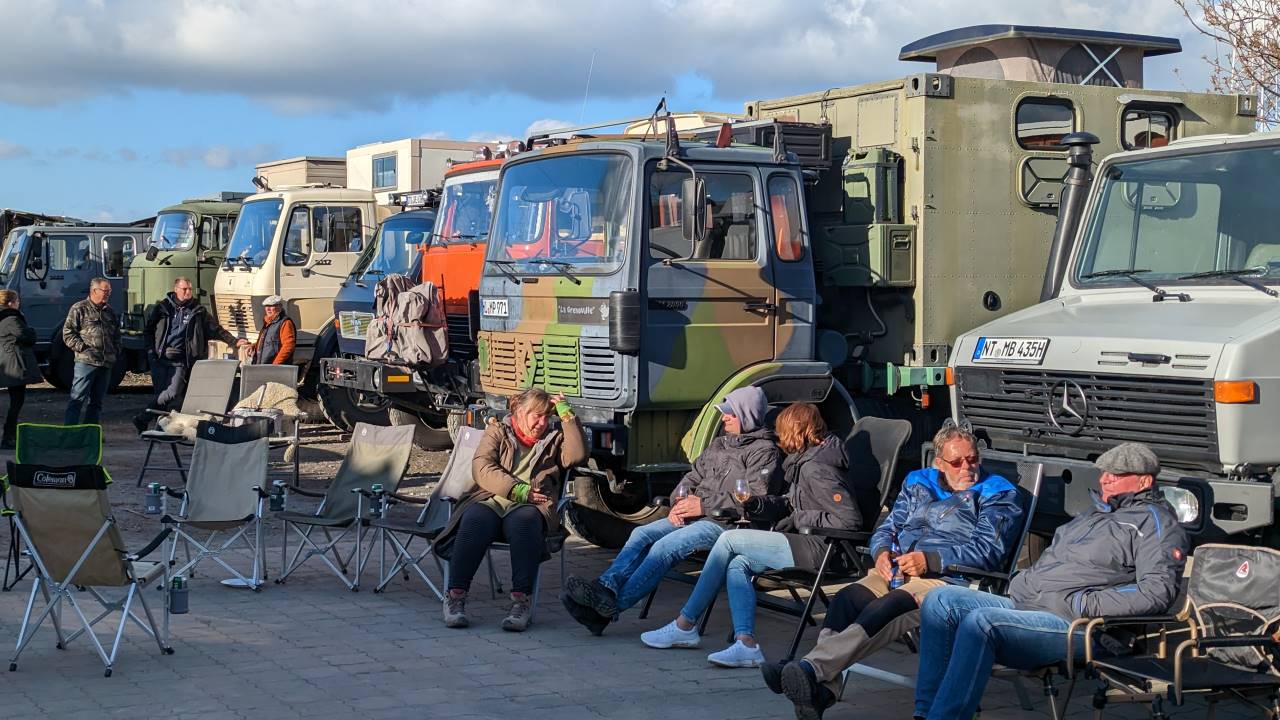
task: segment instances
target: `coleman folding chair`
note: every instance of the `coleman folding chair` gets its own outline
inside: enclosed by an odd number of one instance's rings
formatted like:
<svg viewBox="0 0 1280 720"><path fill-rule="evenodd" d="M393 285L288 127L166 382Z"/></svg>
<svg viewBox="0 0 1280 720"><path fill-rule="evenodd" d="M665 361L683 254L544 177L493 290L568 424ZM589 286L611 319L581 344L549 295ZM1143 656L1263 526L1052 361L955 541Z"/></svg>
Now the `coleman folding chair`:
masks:
<svg viewBox="0 0 1280 720"><path fill-rule="evenodd" d="M311 557L318 557L351 591L358 591L361 574L368 559L363 547L366 526L374 517L370 501L374 498L374 485L380 485L383 493L395 493L407 468L413 441L414 425L385 427L358 423L353 431L350 445L336 476L325 493L316 493L291 485L284 486L286 505L290 494L323 499L314 514L284 511L277 515L285 526L281 545L282 572L276 583L282 583ZM299 536L301 544L290 560L288 554L288 536L291 529ZM345 557L339 552L338 543L354 532L354 545ZM324 544L319 544L311 537L317 527L324 536Z"/></svg>
<svg viewBox="0 0 1280 720"><path fill-rule="evenodd" d="M1072 630L1084 624L1085 672L1099 680L1093 699L1094 718L1101 718L1108 704L1116 702L1148 704L1153 720L1167 720L1165 702L1181 707L1188 695L1200 695L1209 705L1206 717L1213 718L1218 701L1233 698L1262 711L1268 718L1280 718L1280 552L1272 548L1206 544L1196 549L1191 565L1185 605L1175 617L1110 617L1076 620ZM1158 633L1146 643L1146 652L1098 659L1098 636L1123 626L1159 627ZM1066 652L1069 664L1074 659L1070 635Z"/></svg>
<svg viewBox="0 0 1280 720"><path fill-rule="evenodd" d="M187 389L179 412L186 415L216 417L224 417L229 405L238 366L237 360L198 360L192 367ZM157 429L142 431L140 437L149 444L135 484L140 487L148 471L177 471L185 484L187 475L178 450L178 446L191 444L183 435L170 433ZM152 454L157 445L168 446L175 461L173 465L151 465ZM151 409L150 413L160 416L167 415L163 411Z"/></svg>
<svg viewBox="0 0 1280 720"><path fill-rule="evenodd" d="M42 463L52 465L96 465L101 463L102 449L102 427L96 424L70 426L21 423L17 428L14 460L18 463ZM6 560L5 574L2 589L7 592L34 567L29 563L26 568L20 568L22 553L15 522L11 513L4 511L8 518L10 533L10 545ZM14 577L10 581L11 569Z"/></svg>
<svg viewBox="0 0 1280 720"><path fill-rule="evenodd" d="M167 563L141 560L161 545L170 531L166 529L135 555L127 552L111 510L107 489L110 478L100 465L54 466L9 462L5 503L12 509L19 534L35 567L35 576L9 669L15 671L19 657L46 619L50 620L58 640L57 647L62 650L82 635L87 635L105 666L105 675L110 678L126 625L132 621L155 639L163 655L174 652L168 644L168 592L165 596L164 627L158 626L146 599L146 590L158 582L163 591L168 585ZM108 653L94 628L97 624L118 611L121 615ZM104 608L91 620L77 599L81 587ZM64 601L82 627L68 634L62 623L68 614L63 612ZM100 588L128 589L122 598L110 601ZM145 622L132 611L135 599L143 607ZM46 605L37 612L36 597L42 596Z"/></svg>
<svg viewBox="0 0 1280 720"><path fill-rule="evenodd" d="M201 420L198 427L187 484L180 493L166 489L167 494L182 501L177 514L164 514L161 521L174 530L169 555L170 564L174 565L179 543L183 545L188 561L169 574L190 576L202 560L212 560L232 574L223 584L260 590L264 582L265 562L262 520L267 489L268 442L265 436L265 421L234 427ZM227 562L221 555L240 542L251 551L253 559L248 577Z"/></svg>

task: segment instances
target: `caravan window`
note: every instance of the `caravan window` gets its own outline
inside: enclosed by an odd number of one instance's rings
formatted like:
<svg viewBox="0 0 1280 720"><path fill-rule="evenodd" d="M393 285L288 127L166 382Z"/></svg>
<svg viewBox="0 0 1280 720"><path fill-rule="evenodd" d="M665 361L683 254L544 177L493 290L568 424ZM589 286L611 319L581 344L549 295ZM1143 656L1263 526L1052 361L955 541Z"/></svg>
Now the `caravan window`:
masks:
<svg viewBox="0 0 1280 720"><path fill-rule="evenodd" d="M393 188L397 187L396 166L397 159L395 155L374 158L372 171L373 179L373 187L376 189Z"/></svg>
<svg viewBox="0 0 1280 720"><path fill-rule="evenodd" d="M1061 139L1075 130L1075 115L1072 103L1066 99L1040 97L1025 99L1019 103L1016 110L1015 125L1016 139L1022 148L1032 150L1064 150Z"/></svg>
<svg viewBox="0 0 1280 720"><path fill-rule="evenodd" d="M1124 148L1128 150L1167 146L1175 137L1176 119L1171 109L1162 107L1136 107L1126 109L1123 114L1121 128L1121 137Z"/></svg>

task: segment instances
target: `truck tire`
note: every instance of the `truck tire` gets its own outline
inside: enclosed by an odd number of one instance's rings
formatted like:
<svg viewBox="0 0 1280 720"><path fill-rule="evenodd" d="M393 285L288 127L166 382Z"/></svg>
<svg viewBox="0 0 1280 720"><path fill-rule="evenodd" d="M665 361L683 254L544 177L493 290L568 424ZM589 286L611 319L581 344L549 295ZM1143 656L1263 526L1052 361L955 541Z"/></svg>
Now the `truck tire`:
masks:
<svg viewBox="0 0 1280 720"><path fill-rule="evenodd" d="M316 387L319 401L324 417L333 425L344 432L350 432L358 422L384 426L393 425L389 416L389 407L384 402L376 404L365 402L366 395L351 389L321 384Z"/></svg>
<svg viewBox="0 0 1280 720"><path fill-rule="evenodd" d="M446 427L451 443L456 443L458 435L461 429L465 424L465 413L459 412L449 412L446 419Z"/></svg>
<svg viewBox="0 0 1280 720"><path fill-rule="evenodd" d="M74 377L74 354L64 343L62 337L63 326L59 323L50 339L50 350L47 364L41 368L46 381L60 391L69 391Z"/></svg>
<svg viewBox="0 0 1280 720"><path fill-rule="evenodd" d="M579 474L574 479L575 502L570 504L566 511L568 523L573 532L586 541L603 548L610 549L621 548L635 528L666 517L667 508L649 506L647 497L620 496L611 492L606 483L591 475Z"/></svg>
<svg viewBox="0 0 1280 720"><path fill-rule="evenodd" d="M388 414L392 426L415 425L414 442L422 450L432 451L447 450L453 446L447 429L442 427L434 427L416 414L393 407L389 407Z"/></svg>

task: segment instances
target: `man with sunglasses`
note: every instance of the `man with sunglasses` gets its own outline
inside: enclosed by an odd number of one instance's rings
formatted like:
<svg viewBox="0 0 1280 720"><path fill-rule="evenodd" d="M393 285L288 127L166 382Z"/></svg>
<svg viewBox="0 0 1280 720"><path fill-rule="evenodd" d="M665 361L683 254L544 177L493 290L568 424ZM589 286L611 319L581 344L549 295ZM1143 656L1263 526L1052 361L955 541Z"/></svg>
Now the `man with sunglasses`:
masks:
<svg viewBox="0 0 1280 720"><path fill-rule="evenodd" d="M891 510L874 532L869 545L876 566L864 578L840 591L832 601L815 647L800 661L762 665L765 682L775 693L785 693L794 705L797 719L816 719L839 698L844 670L919 625L921 601L933 590L964 579L945 576L946 567L960 565L991 570L1006 568L1023 525L1023 513L1016 487L1005 478L982 471L977 440L970 430L948 422L933 438L934 466L909 473Z"/></svg>

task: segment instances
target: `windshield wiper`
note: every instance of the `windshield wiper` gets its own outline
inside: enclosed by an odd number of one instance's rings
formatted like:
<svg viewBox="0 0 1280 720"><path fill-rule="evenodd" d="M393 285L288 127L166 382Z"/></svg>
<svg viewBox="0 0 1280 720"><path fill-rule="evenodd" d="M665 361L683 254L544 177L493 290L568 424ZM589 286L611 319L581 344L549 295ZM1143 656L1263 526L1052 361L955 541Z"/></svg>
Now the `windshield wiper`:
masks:
<svg viewBox="0 0 1280 720"><path fill-rule="evenodd" d="M1260 267L1248 268L1231 270L1227 269L1199 272L1181 276L1178 280L1188 280L1212 278L1227 278L1255 289L1271 297L1280 297L1280 292L1248 277L1249 276L1265 276L1268 272L1267 268Z"/></svg>
<svg viewBox="0 0 1280 720"><path fill-rule="evenodd" d="M546 259L540 259L535 261L541 264L554 268L557 272L565 277L575 284L580 285L582 281L577 277L569 271L575 266L571 263L561 261Z"/></svg>
<svg viewBox="0 0 1280 720"><path fill-rule="evenodd" d="M508 278L516 284L521 284L521 277L507 267L508 266L514 266L514 262L509 260L498 260L488 260L488 262L492 264Z"/></svg>
<svg viewBox="0 0 1280 720"><path fill-rule="evenodd" d="M1080 277L1084 279L1094 279L1112 277L1125 277L1150 290L1154 293L1153 302L1160 302L1172 296L1180 302L1187 302L1192 300L1191 296L1186 293L1170 293L1149 282L1140 278L1136 274L1151 272L1151 269L1114 269L1090 273Z"/></svg>

